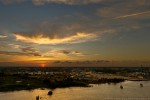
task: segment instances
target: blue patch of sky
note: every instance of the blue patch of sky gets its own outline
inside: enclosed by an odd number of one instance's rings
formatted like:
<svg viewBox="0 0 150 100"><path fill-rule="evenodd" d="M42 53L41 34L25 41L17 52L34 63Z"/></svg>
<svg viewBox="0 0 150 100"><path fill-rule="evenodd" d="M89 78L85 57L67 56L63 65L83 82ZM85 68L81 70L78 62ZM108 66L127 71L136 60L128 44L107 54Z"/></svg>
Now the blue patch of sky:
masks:
<svg viewBox="0 0 150 100"><path fill-rule="evenodd" d="M94 18L93 13L95 13L95 9L99 7L98 5L68 5L60 4L50 3L43 5L38 5L40 6L35 5L30 2L23 2L25 3L7 4L9 5L0 4L0 14L1 12L0 21L1 21L0 25L4 25L3 26L5 30L10 30L14 32L19 31L27 31L27 29L24 29L23 25L24 26L28 24L41 22L46 20L53 21L57 17L60 19L56 21L57 24L57 21L61 21L65 23L67 23L67 21L71 21L74 22L75 20L75 18L73 17L69 20L63 18L64 15L71 15L73 16L75 14L82 14L89 17Z"/></svg>

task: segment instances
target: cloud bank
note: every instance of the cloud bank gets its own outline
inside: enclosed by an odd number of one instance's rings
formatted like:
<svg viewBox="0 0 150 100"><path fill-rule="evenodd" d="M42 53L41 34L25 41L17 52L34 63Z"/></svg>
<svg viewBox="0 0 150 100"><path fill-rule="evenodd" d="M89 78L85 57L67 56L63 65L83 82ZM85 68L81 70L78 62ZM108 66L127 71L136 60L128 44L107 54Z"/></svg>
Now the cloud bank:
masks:
<svg viewBox="0 0 150 100"><path fill-rule="evenodd" d="M59 44L67 44L78 43L90 41L95 40L97 36L96 34L81 33L77 33L74 35L62 38L58 38L56 37L52 38L48 37L44 37L43 35L32 36L32 37L21 35L17 33L15 34L14 35L16 39L16 40L26 42L38 44L50 44L54 45Z"/></svg>

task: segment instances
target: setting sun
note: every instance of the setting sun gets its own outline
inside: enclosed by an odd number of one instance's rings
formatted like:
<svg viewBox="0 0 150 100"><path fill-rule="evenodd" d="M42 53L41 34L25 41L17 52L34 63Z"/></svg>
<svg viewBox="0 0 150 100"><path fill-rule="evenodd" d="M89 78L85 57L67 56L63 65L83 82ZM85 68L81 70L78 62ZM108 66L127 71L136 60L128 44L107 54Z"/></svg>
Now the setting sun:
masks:
<svg viewBox="0 0 150 100"><path fill-rule="evenodd" d="M39 65L43 68L47 65L45 64L44 64Z"/></svg>

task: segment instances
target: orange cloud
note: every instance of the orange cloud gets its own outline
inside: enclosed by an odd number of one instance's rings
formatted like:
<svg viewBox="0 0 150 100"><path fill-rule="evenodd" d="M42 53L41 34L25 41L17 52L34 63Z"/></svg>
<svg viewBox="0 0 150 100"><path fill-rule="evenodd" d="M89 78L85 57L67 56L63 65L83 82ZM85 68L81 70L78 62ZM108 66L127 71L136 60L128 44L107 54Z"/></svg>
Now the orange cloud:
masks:
<svg viewBox="0 0 150 100"><path fill-rule="evenodd" d="M0 46L0 48L4 48L4 46Z"/></svg>
<svg viewBox="0 0 150 100"><path fill-rule="evenodd" d="M8 36L2 35L0 35L0 38L6 38Z"/></svg>
<svg viewBox="0 0 150 100"><path fill-rule="evenodd" d="M96 34L91 34L81 33L77 33L77 34L70 36L62 38L56 38L44 37L43 35L39 35L31 37L18 34L14 34L14 35L16 38L16 40L20 40L20 41L33 43L40 44L54 44L52 45L59 44L63 44L67 43L70 44L75 43L79 43L88 41L95 40L97 36Z"/></svg>

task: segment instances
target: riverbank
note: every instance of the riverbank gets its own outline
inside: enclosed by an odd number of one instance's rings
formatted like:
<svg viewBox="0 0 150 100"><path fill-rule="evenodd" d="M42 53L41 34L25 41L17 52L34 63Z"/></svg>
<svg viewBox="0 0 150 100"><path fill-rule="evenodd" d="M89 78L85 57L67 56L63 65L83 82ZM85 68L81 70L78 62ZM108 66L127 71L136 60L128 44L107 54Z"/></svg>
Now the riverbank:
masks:
<svg viewBox="0 0 150 100"><path fill-rule="evenodd" d="M56 88L73 87L87 87L91 86L88 84L93 84L110 83L117 83L125 81L125 79L117 78L110 78L112 79L106 78L102 78L97 80L89 79L88 80L84 79L75 79L70 77L60 76L62 77L54 76L56 77L42 76L35 76L23 75L17 74L15 75L5 75L0 77L0 92L14 91L19 90L30 90L39 88L43 89L42 88L54 89Z"/></svg>
<svg viewBox="0 0 150 100"><path fill-rule="evenodd" d="M6 76L0 79L0 92L10 91L21 90L30 90L38 88L47 88L51 89L63 87L70 87L75 86L88 87L89 85L87 83L74 80L68 79L64 80L49 78L36 77L24 76Z"/></svg>
<svg viewBox="0 0 150 100"><path fill-rule="evenodd" d="M130 78L126 80L130 81L150 81L148 79L138 78Z"/></svg>

